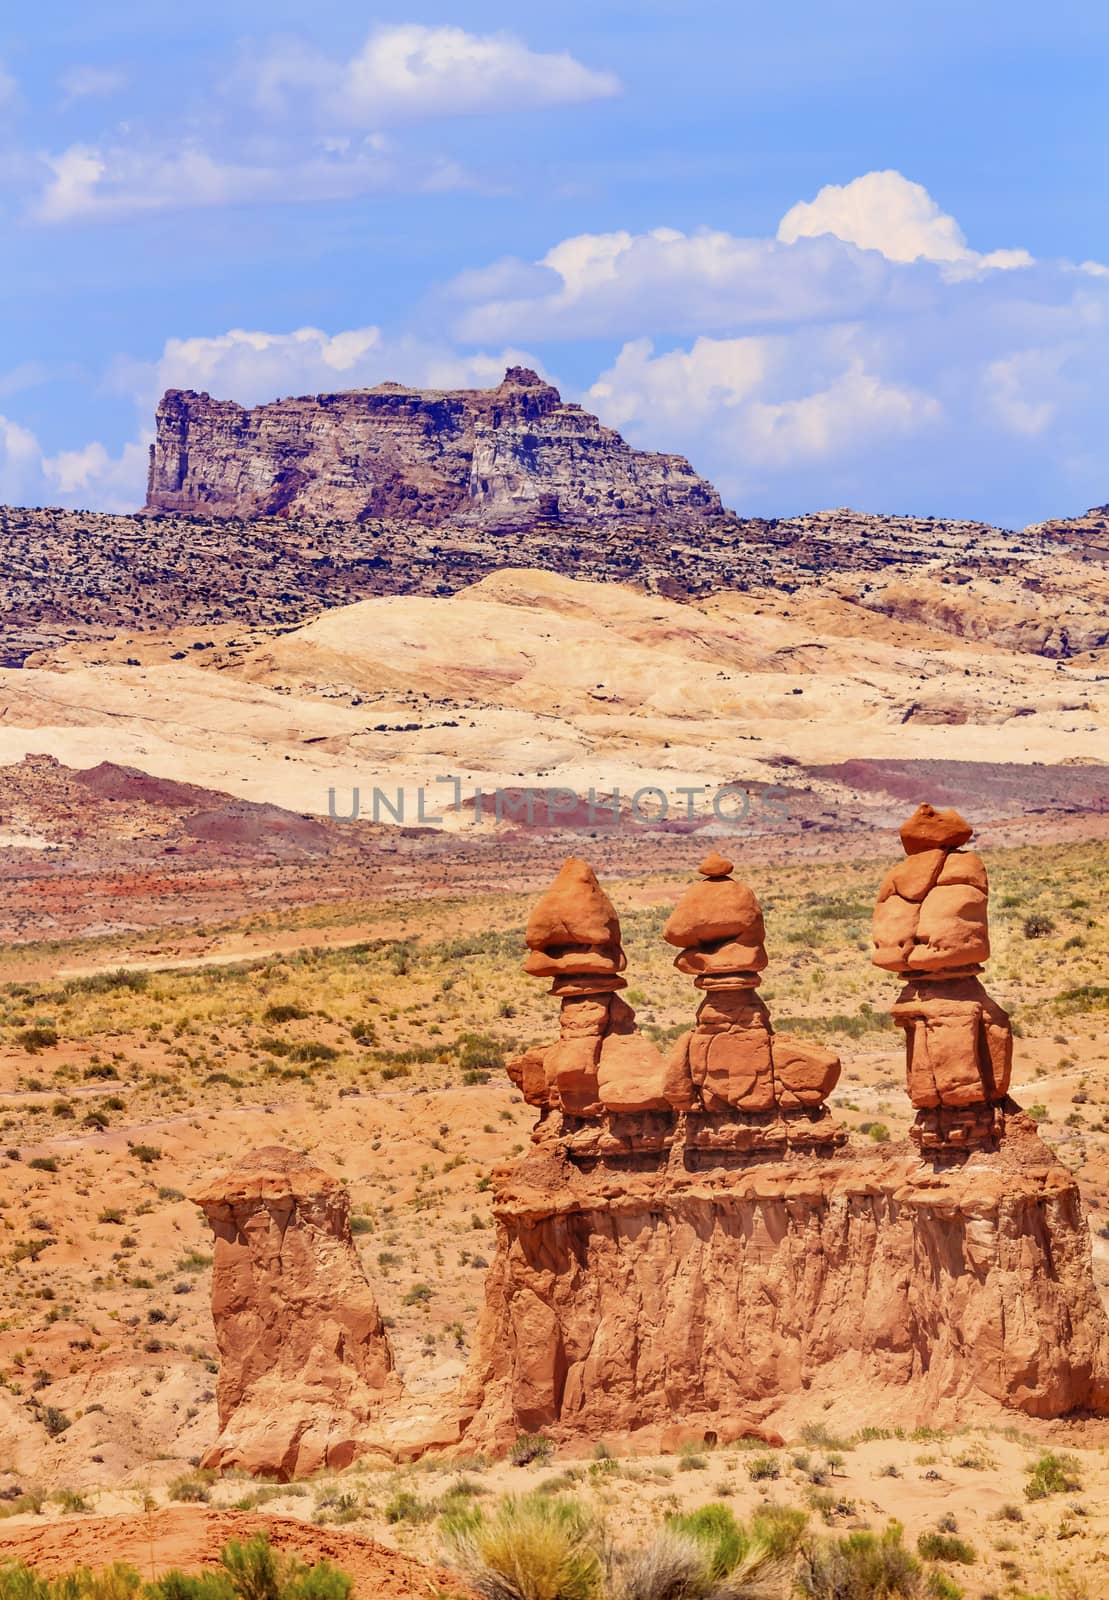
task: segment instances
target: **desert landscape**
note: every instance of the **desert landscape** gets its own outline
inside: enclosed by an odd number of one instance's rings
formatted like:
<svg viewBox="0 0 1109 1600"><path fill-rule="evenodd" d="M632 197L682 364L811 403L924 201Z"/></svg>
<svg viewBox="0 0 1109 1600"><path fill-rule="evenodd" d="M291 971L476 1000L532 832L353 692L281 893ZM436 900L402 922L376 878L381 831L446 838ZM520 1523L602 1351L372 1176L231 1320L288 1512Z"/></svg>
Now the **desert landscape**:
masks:
<svg viewBox="0 0 1109 1600"><path fill-rule="evenodd" d="M58 590L34 618L38 648L3 670L3 1211L8 1299L1 1335L4 1554L47 1570L125 1560L145 1573L214 1562L221 1545L260 1530L301 1561L336 1560L367 1593L464 1592L475 1579L467 1517L493 1527L512 1505L562 1507L587 1542L603 1524L618 1585L663 1537L705 1542L734 1524L755 1587L851 1538L893 1538L914 1594L1096 1595L1105 1554L1106 1425L1097 1393L1010 1410L938 1370L939 1389L881 1388L849 1361L793 1393L784 1368L736 1412L674 1402L668 1425L628 1429L614 1417L552 1428L511 1403L496 1426L451 1432L451 1396L472 1387L483 1304L537 1116L505 1067L551 1035L551 1005L521 968L528 910L568 856L587 856L619 910L629 1001L646 1047L666 1053L692 1021L691 992L661 931L707 849L725 850L760 898L769 964L759 992L778 1032L843 1065L825 1099L840 1157L886 1174L914 1161L902 1037L889 1014L897 986L871 964L871 912L907 812L922 798L973 816L992 891L991 991L1014 1021L1012 1099L1082 1198L1076 1261L1089 1249L1091 1294L1109 1298L1109 1044L1105 1028L1105 575L1095 527L998 530L906 527L838 512L777 533L794 553L789 569L705 593L505 562L470 582L438 551L442 593L296 589L298 613L207 622L170 590L140 631L119 585L96 635L71 628L77 598ZM222 1365L210 1300L214 1240L198 1200L249 1152L282 1147L309 1163L302 1208L330 1182L349 1209L349 1249L369 1285L404 1418L348 1460L280 1467L296 1386L260 1421L263 1455L212 1457ZM212 521L205 537L236 541L240 523ZM73 536L68 518L39 512L59 541ZM758 1177L758 1153L726 1160ZM437 1579L403 1562L440 1561Z"/></svg>
<svg viewBox="0 0 1109 1600"><path fill-rule="evenodd" d="M1109 28L1088 0L1064 8L713 8L568 0L534 14L494 1L394 20L341 1L158 9L117 1L0 17L0 207L5 227L0 378L0 1600L1105 1600L1109 1585L1109 533L1104 441L1109 241L1099 206Z"/></svg>

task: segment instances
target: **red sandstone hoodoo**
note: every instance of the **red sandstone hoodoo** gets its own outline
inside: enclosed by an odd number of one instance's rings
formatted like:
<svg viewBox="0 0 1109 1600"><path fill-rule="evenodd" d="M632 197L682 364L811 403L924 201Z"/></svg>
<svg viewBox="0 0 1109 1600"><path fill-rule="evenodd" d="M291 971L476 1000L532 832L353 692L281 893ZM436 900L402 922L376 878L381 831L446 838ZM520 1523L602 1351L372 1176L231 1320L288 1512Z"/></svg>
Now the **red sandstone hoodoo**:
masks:
<svg viewBox="0 0 1109 1600"><path fill-rule="evenodd" d="M908 1094L918 1112L912 1137L925 1150L994 1142L1003 1132L1011 1072L1013 1039L1008 1015L988 994L977 977L990 954L987 871L979 854L963 849L974 831L957 812L921 805L899 831L907 859L889 872L881 885L873 922L874 964L900 974L907 982L893 1008L893 1017L906 1033Z"/></svg>
<svg viewBox="0 0 1109 1600"><path fill-rule="evenodd" d="M908 858L883 881L875 921L875 962L908 978L893 1013L907 1033L909 1095L919 1112L912 1142L853 1149L824 1104L840 1073L832 1052L777 1035L755 990L767 961L761 908L725 858L713 851L666 924L665 935L703 995L695 1026L665 1059L640 1033L621 991L626 963L617 914L586 862L569 859L527 923L527 971L550 979L561 1006L560 1040L509 1064L509 1075L540 1113L529 1154L496 1172L497 1246L470 1365L458 1393L435 1404L405 1396L351 1237L340 1185L286 1150L259 1151L199 1193L218 1236L212 1300L221 1352L220 1437L205 1460L288 1476L371 1452L406 1460L428 1449L503 1450L523 1428L584 1449L600 1437L625 1449L667 1448L682 1440L791 1430L815 1413L834 1427L999 1420L1009 1410L1046 1418L1109 1410L1109 1325L1094 1286L1088 1231L1077 1186L1007 1094L1012 1046L1008 1021L976 979L988 949L986 873L959 815L922 806L901 831Z"/></svg>

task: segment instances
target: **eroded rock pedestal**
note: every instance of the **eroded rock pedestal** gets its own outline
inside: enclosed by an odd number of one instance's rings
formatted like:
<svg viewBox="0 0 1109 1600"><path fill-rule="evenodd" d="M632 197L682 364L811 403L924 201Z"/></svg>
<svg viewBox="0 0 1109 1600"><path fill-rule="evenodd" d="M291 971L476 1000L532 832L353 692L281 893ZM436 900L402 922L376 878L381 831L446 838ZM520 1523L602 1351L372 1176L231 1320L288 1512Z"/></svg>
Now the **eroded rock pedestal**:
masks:
<svg viewBox="0 0 1109 1600"><path fill-rule="evenodd" d="M869 1425L955 1425L1013 1410L1040 1417L1109 1409L1109 1328L1093 1283L1088 1232L1076 1184L1039 1139L1030 1118L1011 1117L1003 1154L977 1153L960 1167L937 1173L908 1144L891 1153L857 1152L693 1170L678 1156L631 1171L599 1161L585 1172L562 1142L547 1139L501 1177L494 1208L500 1234L469 1379L466 1448L497 1450L526 1428L565 1442L598 1440L646 1450L696 1435L725 1440L754 1431L792 1431L814 1415L847 1432Z"/></svg>
<svg viewBox="0 0 1109 1600"><path fill-rule="evenodd" d="M1007 1013L991 998L977 977L990 954L987 873L980 855L962 848L971 839L973 828L954 810L939 811L922 804L899 832L907 857L883 879L874 916L874 964L899 974L907 981L891 1012L906 1034L907 1089L918 1114L912 1136L923 1149L939 1151L993 1144L1003 1136L1006 1112L1014 1109L1007 1098L1012 1066L1012 1031Z"/></svg>
<svg viewBox="0 0 1109 1600"><path fill-rule="evenodd" d="M345 1467L366 1445L367 1425L402 1397L388 1338L350 1233L348 1196L342 1184L303 1156L279 1146L253 1151L191 1195L204 1211L215 1236L212 1309L221 1364L217 1392L220 1435L202 1460L205 1467L236 1467L291 1478L325 1467Z"/></svg>

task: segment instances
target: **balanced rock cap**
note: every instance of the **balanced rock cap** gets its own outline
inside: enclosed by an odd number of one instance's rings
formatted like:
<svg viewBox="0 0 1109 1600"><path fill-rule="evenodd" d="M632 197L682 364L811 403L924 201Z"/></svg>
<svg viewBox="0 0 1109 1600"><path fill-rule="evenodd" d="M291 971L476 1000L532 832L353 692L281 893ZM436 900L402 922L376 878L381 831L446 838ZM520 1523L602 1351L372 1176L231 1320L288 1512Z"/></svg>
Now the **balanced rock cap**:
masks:
<svg viewBox="0 0 1109 1600"><path fill-rule="evenodd" d="M714 848L698 867L698 872L703 876L710 879L725 878L733 872L733 863Z"/></svg>
<svg viewBox="0 0 1109 1600"><path fill-rule="evenodd" d="M757 960L765 940L765 931L761 909L755 896L748 886L718 872L718 868L732 869L731 864L714 851L700 867L704 880L692 884L681 897L664 926L663 937L669 943L684 949L721 940L737 940L748 949L751 959L743 964L748 965Z"/></svg>
<svg viewBox="0 0 1109 1600"><path fill-rule="evenodd" d="M552 885L533 907L526 926L525 941L530 950L569 945L618 947L620 942L620 924L615 909L600 885L591 867L582 859L571 857L565 861Z"/></svg>
<svg viewBox="0 0 1109 1600"><path fill-rule="evenodd" d="M898 831L907 855L935 849L949 850L956 849L968 842L975 830L955 809L937 810L925 802L920 806Z"/></svg>

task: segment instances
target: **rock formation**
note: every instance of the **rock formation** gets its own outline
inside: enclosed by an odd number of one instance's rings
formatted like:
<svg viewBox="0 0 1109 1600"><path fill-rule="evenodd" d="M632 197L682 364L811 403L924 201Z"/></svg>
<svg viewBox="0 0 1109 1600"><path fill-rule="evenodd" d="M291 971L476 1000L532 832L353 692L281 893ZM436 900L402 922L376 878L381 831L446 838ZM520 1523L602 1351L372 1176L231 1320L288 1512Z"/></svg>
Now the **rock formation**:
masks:
<svg viewBox="0 0 1109 1600"><path fill-rule="evenodd" d="M325 1467L345 1467L365 1446L368 1424L402 1396L390 1345L350 1233L348 1196L342 1184L304 1157L279 1146L252 1151L191 1195L203 1209L216 1238L211 1304L221 1362L217 1393L220 1434L201 1464L294 1477Z"/></svg>
<svg viewBox="0 0 1109 1600"><path fill-rule="evenodd" d="M899 831L907 858L888 874L881 885L873 922L874 963L907 979L892 1014L906 1033L908 1094L918 1113L912 1136L924 1148L962 1147L993 1141L1003 1130L1012 1060L1012 1032L1007 1015L988 994L977 977L990 953L987 872L979 854L963 849L974 831L957 812L921 805Z"/></svg>
<svg viewBox="0 0 1109 1600"><path fill-rule="evenodd" d="M695 986L704 992L694 1030L677 1041L672 1076L692 1086L687 1108L707 1113L701 1125L690 1129L690 1143L697 1146L769 1149L801 1144L826 1145L846 1137L832 1122L824 1102L838 1080L841 1062L831 1051L774 1033L767 1007L755 992L767 963L763 914L753 891L732 877L733 864L714 849L698 868L702 878L685 892L663 929L664 938L682 951L675 961L677 969L693 976Z"/></svg>
<svg viewBox="0 0 1109 1600"><path fill-rule="evenodd" d="M640 1036L621 990L625 962L617 913L585 861L569 859L527 922L527 971L550 979L562 1009L560 1039L508 1065L509 1075L540 1114L528 1154L496 1171L497 1246L469 1367L457 1393L420 1417L400 1388L375 1305L352 1247L341 1186L287 1151L261 1151L198 1194L218 1237L212 1302L221 1352L220 1437L205 1461L298 1474L372 1449L402 1460L431 1448L502 1451L522 1429L586 1450L600 1437L625 1449L669 1449L688 1439L772 1438L816 1415L837 1428L1000 1421L1008 1410L1043 1418L1109 1410L1109 1325L1093 1280L1089 1235L1077 1186L1017 1106L995 1100L1007 1080L1009 1037L1004 1017L977 988L977 966L987 953L984 869L963 847L971 830L957 815L921 808L902 832L909 858L886 882L877 920L878 954L911 977L898 1009L910 1039L910 1089L922 1112L916 1143L852 1149L823 1104L839 1073L832 1054L776 1035L754 990L766 962L763 920L756 898L714 851L665 926L679 965L705 993L694 1029L666 1059ZM989 1116L990 1138L970 1137Z"/></svg>
<svg viewBox="0 0 1109 1600"><path fill-rule="evenodd" d="M638 451L527 368L510 368L499 386L491 390L421 391L388 382L366 390L282 400L250 409L189 391L168 390L158 407L156 440L151 449L146 510L157 512L191 512L219 516L316 516L350 521L385 516L433 527L458 516L491 525L695 522L723 514L719 495L682 457Z"/></svg>

